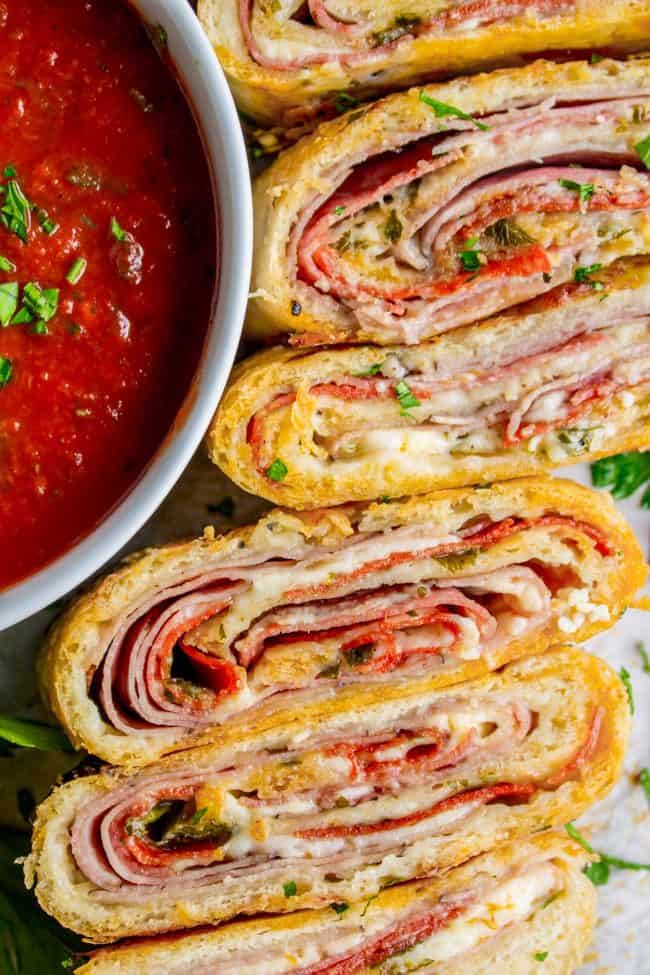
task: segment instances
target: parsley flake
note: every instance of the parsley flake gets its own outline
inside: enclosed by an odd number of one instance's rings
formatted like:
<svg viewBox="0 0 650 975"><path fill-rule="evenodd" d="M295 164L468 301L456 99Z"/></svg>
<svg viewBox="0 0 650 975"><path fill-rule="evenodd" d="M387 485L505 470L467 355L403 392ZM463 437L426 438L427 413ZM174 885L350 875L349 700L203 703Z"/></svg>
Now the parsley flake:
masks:
<svg viewBox="0 0 650 975"><path fill-rule="evenodd" d="M13 372L13 365L11 360L4 356L0 356L0 389L7 385L11 379Z"/></svg>
<svg viewBox="0 0 650 975"><path fill-rule="evenodd" d="M639 774L639 783L644 792L647 799L650 803L650 768L643 768Z"/></svg>
<svg viewBox="0 0 650 975"><path fill-rule="evenodd" d="M602 264L598 263L592 265L577 267L574 273L574 281L577 283L584 283L589 285L592 289L600 291L604 289L604 285L602 281L593 280L591 276L602 269Z"/></svg>
<svg viewBox="0 0 650 975"><path fill-rule="evenodd" d="M478 121L471 115L454 106L446 104L437 100L426 94L425 90L420 90L419 96L419 100L425 104L434 111L436 117L456 117L473 123L480 131L488 131L490 126Z"/></svg>
<svg viewBox="0 0 650 975"><path fill-rule="evenodd" d="M635 150L646 168L650 170L650 135L649 135L634 146Z"/></svg>
<svg viewBox="0 0 650 975"><path fill-rule="evenodd" d="M408 411L413 408L417 407L421 405L420 401L416 398L411 389L405 381L401 380L395 387L396 396L400 406L400 415L409 415Z"/></svg>
<svg viewBox="0 0 650 975"><path fill-rule="evenodd" d="M286 899L297 895L297 886L295 881L290 881L283 884L283 888Z"/></svg>
<svg viewBox="0 0 650 975"><path fill-rule="evenodd" d="M548 951L544 951L542 952L536 952L534 955L535 960L539 962L544 962L548 956L549 952Z"/></svg>
<svg viewBox="0 0 650 975"><path fill-rule="evenodd" d="M329 907L339 916L345 913L349 908L349 904L345 902L332 902Z"/></svg>
<svg viewBox="0 0 650 975"><path fill-rule="evenodd" d="M621 667L619 673L620 678L624 685L627 693L629 708L631 714L635 714L635 707L632 683L629 671L625 667Z"/></svg>
<svg viewBox="0 0 650 975"><path fill-rule="evenodd" d="M110 233L117 241L122 242L126 241L129 236L128 232L123 229L115 217L112 217L110 224Z"/></svg>
<svg viewBox="0 0 650 975"><path fill-rule="evenodd" d="M579 194L580 203L588 203L595 193L595 184L591 183L586 183L582 184L573 180L567 179L560 179L559 184L564 188Z"/></svg>
<svg viewBox="0 0 650 975"><path fill-rule="evenodd" d="M383 363L375 363L366 369L356 372L353 375L356 377L365 377L374 376L380 373L383 367Z"/></svg>
<svg viewBox="0 0 650 975"><path fill-rule="evenodd" d="M266 475L272 480L279 482L284 480L288 473L288 469L284 462L280 458L276 458L266 471Z"/></svg>

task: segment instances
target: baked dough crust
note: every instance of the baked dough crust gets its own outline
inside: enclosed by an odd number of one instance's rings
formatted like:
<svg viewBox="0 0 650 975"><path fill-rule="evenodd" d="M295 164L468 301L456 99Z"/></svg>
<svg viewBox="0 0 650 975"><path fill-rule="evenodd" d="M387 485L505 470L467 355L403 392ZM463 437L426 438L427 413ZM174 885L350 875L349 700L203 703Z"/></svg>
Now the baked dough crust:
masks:
<svg viewBox="0 0 650 975"><path fill-rule="evenodd" d="M446 36L440 33L425 35L406 41L351 64L332 62L285 69L263 66L254 60L247 49L239 18L239 0L198 0L199 18L225 71L240 109L250 117L262 123L286 128L294 121L316 117L323 108L331 111L332 103L340 92L349 92L357 100L436 77L446 77L521 61L537 52L561 51L600 48L622 51L645 48L650 32L650 17L645 0L616 0L604 6L595 0L578 0L575 10L539 18L525 15L466 31L458 28ZM398 16L405 11L399 0L393 0L381 8Z"/></svg>
<svg viewBox="0 0 650 975"><path fill-rule="evenodd" d="M378 532L391 526L424 524L449 528L486 515L495 521L516 513L532 518L551 510L595 525L605 534L615 554L603 560L597 555L591 599L608 607L608 619L585 617L571 637L579 642L610 626L623 611L645 580L647 570L639 542L608 496L562 479L525 478L481 488L448 490L400 501L301 513L274 510L254 525L239 529L216 539L208 529L202 538L151 549L129 558L125 565L94 584L87 593L78 598L51 628L37 659L38 684L45 704L58 719L74 744L114 764L143 765L171 751L214 739L215 727L199 730L172 728L149 733L126 734L110 725L89 693L89 680L105 654L107 634L129 607L139 606L149 593L163 589L179 579L193 578L208 566L236 564L244 549L251 561L268 558L275 552L300 545L305 554L325 544L334 549L354 532ZM564 638L558 619L570 607L562 605L548 622L532 633L514 638L490 658L492 669L520 657L540 653ZM408 680L409 688L433 689L481 676L489 669L486 659L470 660L434 676ZM389 694L389 683L378 686L356 685L352 696L361 703ZM489 570L501 547L497 544L478 555L472 571ZM508 562L526 562L526 547L518 553L511 540L508 544ZM250 710L230 719L234 725L251 722ZM281 710L292 709L285 696L279 696ZM292 698L300 710L306 705L303 696ZM263 708L271 716L275 709L268 698ZM339 692L329 690L328 696L335 701Z"/></svg>
<svg viewBox="0 0 650 975"><path fill-rule="evenodd" d="M441 120L420 97L421 93L472 116L485 116L523 106L541 106L548 100L579 102L615 98L620 91L646 96L650 88L650 57L641 57L625 62L607 59L594 64L584 61L562 63L540 60L522 68L503 69L395 94L321 125L317 130L284 152L254 183L255 236L251 296L246 324L249 337L261 340L289 334L293 343L330 344L340 342L385 341L375 322L363 323L355 318L344 303L331 300L296 277L295 259L290 244L295 228L314 210L315 200L320 205L334 193L351 167L409 142L440 133ZM644 134L640 127L634 138Z"/></svg>
<svg viewBox="0 0 650 975"><path fill-rule="evenodd" d="M70 849L70 831L77 813L93 800L132 782L128 771L110 770L70 782L58 788L38 807L31 851L25 865L26 883L34 887L41 906L63 924L97 943L134 935L152 934L224 920L239 914L276 913L325 905L333 901L362 901L377 894L379 878L374 866L358 868L352 876L332 882L300 875L299 889L289 902L278 879L253 883L245 877L223 879L163 898L155 891L148 902L125 894L124 902L102 902L93 886L77 868ZM607 793L620 776L631 722L626 692L617 674L605 662L566 645L541 656L518 662L469 686L442 691L413 689L399 700L406 708L415 698L426 701L425 694L441 703L456 692L473 694L478 702L483 694L529 684L536 690L547 678L551 711L555 693L562 693L561 714L577 740L583 740L585 715L600 709L602 721L596 747L581 767L577 777L549 790L540 790L527 804L486 806L472 817L472 826L425 839L405 850L396 861L391 855L385 863L391 872L407 879L445 870L503 842L572 820ZM312 729L321 732L325 723L333 729L353 712L362 728L367 700L352 694L268 720L261 718L242 728L225 728L219 743L165 758L154 769L157 780L175 772L232 764L261 749L283 749L290 741L302 748ZM521 776L521 761L525 762L527 782L548 775L547 747L541 741L536 745L524 743L517 761L507 755L486 758L484 766L491 781L507 781L510 775ZM373 703L376 712L396 713L389 696L375 692ZM585 697L565 691L577 683Z"/></svg>
<svg viewBox="0 0 650 975"><path fill-rule="evenodd" d="M416 347L363 345L314 350L277 348L259 353L241 362L235 369L207 436L207 449L212 460L241 488L276 503L299 509L386 496L393 497L543 473L576 462L581 463L624 451L642 450L650 448L650 408L641 394L638 412L633 413L615 397L587 416L586 426L605 421L614 427L594 449L552 460L542 443L533 449L530 439L496 451L486 449L475 454L432 454L428 466L417 446L399 454L377 449L365 456L335 460L313 442L315 398L310 396L311 387L370 373L379 361L395 361L415 368L430 375L463 373L470 362L473 372L489 371L499 363L503 348L525 348L547 330L553 329L554 344L561 329L566 337L569 317L593 323L606 307L612 321L634 316L634 293L650 291L650 261L621 262L600 274L609 298L603 305L600 292L577 293L552 306L543 298L475 325L463 327ZM265 446L265 452L283 459L289 471L283 481L272 480L261 471L248 435L250 423L275 397L286 394L297 395L296 403L285 410L286 420L274 425L272 446ZM349 405L343 398L338 408L343 417ZM418 430L415 422L404 430ZM418 452L418 466L410 463ZM521 360L529 353L520 351Z"/></svg>
<svg viewBox="0 0 650 975"><path fill-rule="evenodd" d="M512 975L536 975L540 968L534 954L547 952L544 970L556 975L570 975L581 963L594 932L596 899L595 888L582 872L586 859L584 851L562 834L551 831L509 844L449 871L442 877L392 887L382 891L373 903L373 910L385 911L388 917L415 902L423 895L448 898L466 889L484 872L497 875L516 863L547 854L564 864L565 892L535 914L531 922L502 933L492 942L487 942L465 959L447 963L439 970L446 975L491 975L498 970ZM234 923L178 936L147 939L115 948L102 949L79 971L80 975L131 975L135 972L146 971L154 975L164 972L190 971L198 964L209 960L220 949L229 961L236 960L241 944L254 945L268 933L272 941L290 945L292 937L306 930L316 933L331 926L332 911L327 909ZM358 915L362 926L364 904L350 905L348 917ZM359 975L370 975L371 970L365 969Z"/></svg>

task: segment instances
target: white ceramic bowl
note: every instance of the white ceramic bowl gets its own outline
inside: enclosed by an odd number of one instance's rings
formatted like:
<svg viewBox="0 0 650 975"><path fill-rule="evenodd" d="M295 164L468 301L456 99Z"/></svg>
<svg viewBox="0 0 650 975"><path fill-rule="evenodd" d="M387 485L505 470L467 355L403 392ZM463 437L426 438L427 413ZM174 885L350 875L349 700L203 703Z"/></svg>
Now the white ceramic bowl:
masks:
<svg viewBox="0 0 650 975"><path fill-rule="evenodd" d="M136 484L111 513L90 533L65 554L24 581L0 592L0 631L43 608L80 584L120 550L159 506L181 474L199 444L218 403L234 359L241 330L249 286L252 249L252 203L247 156L236 109L219 64L187 0L132 0L132 4L147 24L162 26L167 33L170 57L181 80L200 129L213 178L220 247L220 263L210 324L199 368L173 428Z"/></svg>

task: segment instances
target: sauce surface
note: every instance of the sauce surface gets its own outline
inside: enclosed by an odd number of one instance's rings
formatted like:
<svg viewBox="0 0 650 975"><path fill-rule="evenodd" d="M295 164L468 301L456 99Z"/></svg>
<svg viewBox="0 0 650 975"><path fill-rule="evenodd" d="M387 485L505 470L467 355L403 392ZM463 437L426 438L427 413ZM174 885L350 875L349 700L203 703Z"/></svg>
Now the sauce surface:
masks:
<svg viewBox="0 0 650 975"><path fill-rule="evenodd" d="M61 554L102 519L140 475L172 424L196 370L208 322L217 258L210 179L198 132L182 93L134 14L118 0L0 0L0 462L0 589L20 580ZM164 47L164 35L158 32L158 47Z"/></svg>

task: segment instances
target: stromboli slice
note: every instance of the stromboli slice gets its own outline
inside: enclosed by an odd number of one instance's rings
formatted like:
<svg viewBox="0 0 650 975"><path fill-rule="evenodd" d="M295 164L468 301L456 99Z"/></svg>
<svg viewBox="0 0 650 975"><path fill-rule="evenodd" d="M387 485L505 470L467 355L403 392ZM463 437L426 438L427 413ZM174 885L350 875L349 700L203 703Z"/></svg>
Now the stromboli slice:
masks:
<svg viewBox="0 0 650 975"><path fill-rule="evenodd" d="M516 658L540 652L569 632L579 641L610 625L645 579L643 556L632 533L607 497L563 480L523 479L482 489L452 490L405 501L307 512L272 511L255 525L215 539L210 531L196 541L149 550L98 583L70 607L49 633L38 663L41 693L75 744L115 764L145 764L163 753L213 738L216 726L227 722L247 723L258 708L271 722L276 711L306 708L311 702L346 695L360 702L400 692L401 685L437 688L475 677Z"/></svg>
<svg viewBox="0 0 650 975"><path fill-rule="evenodd" d="M262 0L198 0L199 17L214 46L241 108L254 119L292 129L315 119L344 111L367 95L406 86L422 79L453 75L497 63L503 64L533 52L613 46L619 49L644 45L650 35L650 16L643 0L615 0L605 7L593 0L412 0L407 7L398 2L319 0L267 3Z"/></svg>
<svg viewBox="0 0 650 975"><path fill-rule="evenodd" d="M71 782L57 789L39 809L26 875L43 906L63 923L96 941L210 923L243 913L280 912L372 897L386 884L445 869L511 838L567 821L606 794L619 775L630 722L626 692L616 673L600 660L573 649L560 649L514 664L477 682L365 704L352 700L332 713L318 707L271 725L253 721L246 730L225 729L219 743L173 756L135 775L112 771Z"/></svg>
<svg viewBox="0 0 650 975"><path fill-rule="evenodd" d="M465 327L418 346L361 346L318 351L274 349L243 362L235 372L207 438L211 457L234 480L250 492L298 508L409 493L535 473L568 463L650 446L650 260L619 262L600 274L603 291L573 283L478 325ZM282 479L272 478L274 458L281 458L287 472Z"/></svg>
<svg viewBox="0 0 650 975"><path fill-rule="evenodd" d="M525 68L499 71L391 96L341 119L327 123L280 156L255 183L256 241L248 323L250 334L261 337L288 333L293 344L360 341L413 344L550 291L576 279L605 294L597 272L619 258L647 255L650 249L650 176L637 149L650 135L650 58L624 62L605 60L597 64L537 62Z"/></svg>
<svg viewBox="0 0 650 975"><path fill-rule="evenodd" d="M492 975L502 971L512 975L538 975L542 956L545 974L570 975L581 962L593 932L595 917L595 890L581 871L587 859L585 851L559 833L549 832L515 843L476 858L438 878L390 887L371 901L349 904L340 901L322 910L232 924L178 936L162 936L99 951L80 971L80 975L128 975L139 970L154 975L323 975L402 975L415 970L425 975Z"/></svg>

